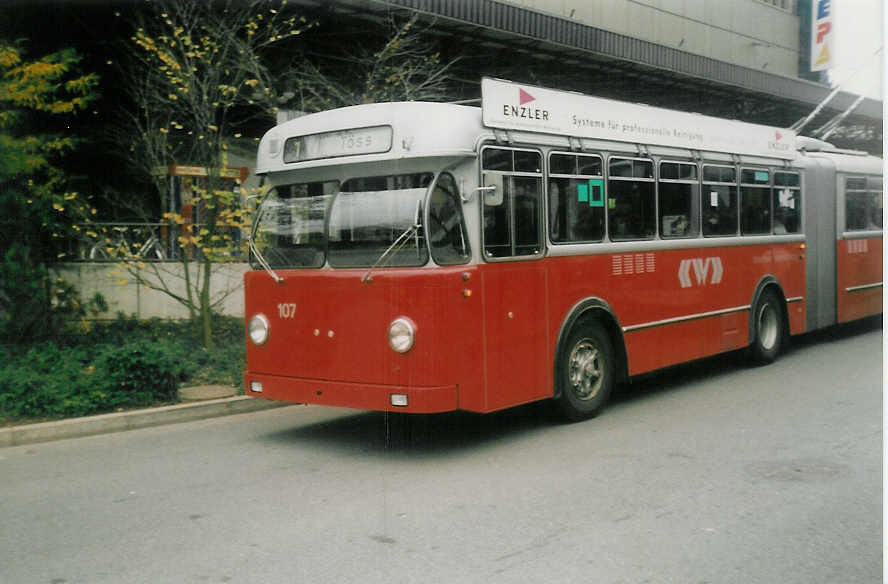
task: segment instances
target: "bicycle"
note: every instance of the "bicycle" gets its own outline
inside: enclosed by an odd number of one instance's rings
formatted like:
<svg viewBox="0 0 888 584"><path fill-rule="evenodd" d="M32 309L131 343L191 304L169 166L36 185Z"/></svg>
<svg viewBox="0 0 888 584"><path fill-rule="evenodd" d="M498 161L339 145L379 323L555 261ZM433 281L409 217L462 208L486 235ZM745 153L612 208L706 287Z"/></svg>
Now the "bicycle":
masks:
<svg viewBox="0 0 888 584"><path fill-rule="evenodd" d="M101 261L107 261L132 258L161 261L166 259L163 244L157 236L153 228L149 228L149 237L135 249L126 236L131 227L127 225L112 225L113 237L106 237L92 245L89 250L88 256L90 260Z"/></svg>

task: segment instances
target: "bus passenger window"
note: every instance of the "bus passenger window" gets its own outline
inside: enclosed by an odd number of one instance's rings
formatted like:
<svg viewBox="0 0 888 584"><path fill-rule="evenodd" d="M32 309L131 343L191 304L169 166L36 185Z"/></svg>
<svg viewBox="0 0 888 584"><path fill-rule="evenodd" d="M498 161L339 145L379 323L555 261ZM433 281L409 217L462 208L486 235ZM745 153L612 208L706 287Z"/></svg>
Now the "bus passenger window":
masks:
<svg viewBox="0 0 888 584"><path fill-rule="evenodd" d="M770 181L770 174L768 170L752 169L741 169L741 234L746 235L771 234L771 221L769 187Z"/></svg>
<svg viewBox="0 0 888 584"><path fill-rule="evenodd" d="M851 178L845 179L845 231L880 231L882 227L882 191L879 179L875 177L870 177L868 186L866 178Z"/></svg>
<svg viewBox="0 0 888 584"><path fill-rule="evenodd" d="M870 197L870 201L868 217L868 224L870 229L882 231L883 227L883 181L882 176L868 176L868 189Z"/></svg>
<svg viewBox="0 0 888 584"><path fill-rule="evenodd" d="M541 172L540 162L541 158L538 152L516 150L514 153L514 170L517 172L523 172L536 174L540 174Z"/></svg>
<svg viewBox="0 0 888 584"><path fill-rule="evenodd" d="M728 166L705 165L703 169L703 189L701 193L702 225L703 236L729 236L737 234L738 222L738 208L736 178L736 168Z"/></svg>
<svg viewBox="0 0 888 584"><path fill-rule="evenodd" d="M868 224L871 229L878 230L883 230L883 192L881 191L870 192L870 203L868 219Z"/></svg>
<svg viewBox="0 0 888 584"><path fill-rule="evenodd" d="M504 195L500 204L484 204L484 226L483 230L485 254L491 258L512 256L511 235L511 184L509 180L503 180Z"/></svg>
<svg viewBox="0 0 888 584"><path fill-rule="evenodd" d="M652 239L656 234L656 217L654 195L655 188L652 169L654 164L648 160L621 158L612 158L609 163L610 177L608 181L608 232L612 240Z"/></svg>
<svg viewBox="0 0 888 584"><path fill-rule="evenodd" d="M605 207L605 199L603 178L601 174L602 163L600 156L552 152L549 158L549 233L551 241L555 243L582 242L599 242L603 240L605 231L604 211Z"/></svg>
<svg viewBox="0 0 888 584"><path fill-rule="evenodd" d="M699 184L697 180L697 166L690 163L661 162L660 167L660 178L658 186L658 206L660 233L663 238L695 237L698 232L698 216L695 205L698 200Z"/></svg>
<svg viewBox="0 0 888 584"><path fill-rule="evenodd" d="M847 231L860 230L865 230L867 225L867 211L866 178L847 178L845 185L845 228Z"/></svg>
<svg viewBox="0 0 888 584"><path fill-rule="evenodd" d="M502 175L503 197L484 197L483 212L484 255L489 258L538 255L542 252L541 231L541 194L542 186L541 155L538 151L493 147L484 147L481 156L482 176L487 173Z"/></svg>
<svg viewBox="0 0 888 584"><path fill-rule="evenodd" d="M516 255L530 255L540 252L540 232L538 220L540 213L540 204L539 179L527 177L513 177L515 227Z"/></svg>
<svg viewBox="0 0 888 584"><path fill-rule="evenodd" d="M798 173L780 172L774 172L774 185L772 195L772 203L774 211L773 234L792 234L801 232L801 201L800 178Z"/></svg>
<svg viewBox="0 0 888 584"><path fill-rule="evenodd" d="M439 177L435 187L432 191L429 202L429 221L427 231L433 258L438 265L464 264L469 258L469 246L455 180L449 173L443 173Z"/></svg>
<svg viewBox="0 0 888 584"><path fill-rule="evenodd" d="M489 171L496 171L509 172L514 170L512 155L510 150L498 148L485 148L482 152L482 169Z"/></svg>
<svg viewBox="0 0 888 584"><path fill-rule="evenodd" d="M882 193L876 180L867 190L867 180L863 178L847 178L845 186L845 211L846 231L882 230Z"/></svg>

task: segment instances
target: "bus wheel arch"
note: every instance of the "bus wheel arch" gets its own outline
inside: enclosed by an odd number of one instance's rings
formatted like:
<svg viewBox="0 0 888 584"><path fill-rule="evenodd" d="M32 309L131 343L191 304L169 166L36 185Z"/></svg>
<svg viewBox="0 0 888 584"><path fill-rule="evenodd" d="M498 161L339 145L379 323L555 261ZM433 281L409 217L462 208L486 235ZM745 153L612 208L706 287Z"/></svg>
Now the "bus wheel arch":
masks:
<svg viewBox="0 0 888 584"><path fill-rule="evenodd" d="M562 325L555 351L553 378L554 382L554 398L560 417L569 421L577 421L593 417L599 413L606 403L616 383L625 379L627 370L626 353L621 330L615 315L607 304L599 299L588 299L575 307Z"/></svg>
<svg viewBox="0 0 888 584"><path fill-rule="evenodd" d="M748 329L749 351L753 361L760 364L766 364L774 361L786 345L789 338L789 327L786 297L780 284L776 277L770 275L765 277L759 282L750 305L750 313Z"/></svg>

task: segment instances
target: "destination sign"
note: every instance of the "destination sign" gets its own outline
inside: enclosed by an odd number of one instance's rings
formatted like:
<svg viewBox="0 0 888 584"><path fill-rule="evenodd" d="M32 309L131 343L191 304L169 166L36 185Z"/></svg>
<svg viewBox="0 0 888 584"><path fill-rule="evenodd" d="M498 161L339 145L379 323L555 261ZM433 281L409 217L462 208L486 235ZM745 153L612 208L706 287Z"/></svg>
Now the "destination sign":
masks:
<svg viewBox="0 0 888 584"><path fill-rule="evenodd" d="M392 127L387 125L335 131L288 138L284 144L283 161L289 163L337 157L388 152L392 147Z"/></svg>

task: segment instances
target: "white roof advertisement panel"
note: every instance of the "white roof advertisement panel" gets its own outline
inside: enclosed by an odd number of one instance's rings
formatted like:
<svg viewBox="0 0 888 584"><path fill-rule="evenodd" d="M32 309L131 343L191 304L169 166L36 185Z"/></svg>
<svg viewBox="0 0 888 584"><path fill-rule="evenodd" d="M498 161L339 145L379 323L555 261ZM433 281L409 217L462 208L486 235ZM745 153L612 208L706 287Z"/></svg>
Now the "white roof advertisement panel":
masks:
<svg viewBox="0 0 888 584"><path fill-rule="evenodd" d="M576 137L665 146L699 150L773 157L790 159L795 157L795 132L790 130L617 101L488 78L482 79L482 109L484 125L491 128L539 132Z"/></svg>

